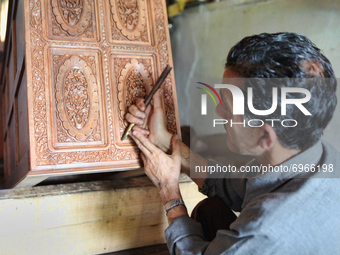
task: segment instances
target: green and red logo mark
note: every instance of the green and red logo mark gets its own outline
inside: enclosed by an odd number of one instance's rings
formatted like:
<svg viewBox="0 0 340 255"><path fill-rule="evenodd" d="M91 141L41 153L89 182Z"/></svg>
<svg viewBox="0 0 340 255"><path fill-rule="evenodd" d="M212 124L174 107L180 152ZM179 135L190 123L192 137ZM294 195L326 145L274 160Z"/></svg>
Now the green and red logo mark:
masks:
<svg viewBox="0 0 340 255"><path fill-rule="evenodd" d="M207 113L207 96L206 94L202 94L201 97L202 105L201 109L201 113L202 115L206 115ZM207 84L201 82L197 82L197 83L205 86L211 90L217 97L218 98L221 105L222 105L222 101L216 90L211 86ZM215 104L216 107L217 105L217 103L214 97L210 91L206 89L200 87L196 87L206 92L213 100Z"/></svg>

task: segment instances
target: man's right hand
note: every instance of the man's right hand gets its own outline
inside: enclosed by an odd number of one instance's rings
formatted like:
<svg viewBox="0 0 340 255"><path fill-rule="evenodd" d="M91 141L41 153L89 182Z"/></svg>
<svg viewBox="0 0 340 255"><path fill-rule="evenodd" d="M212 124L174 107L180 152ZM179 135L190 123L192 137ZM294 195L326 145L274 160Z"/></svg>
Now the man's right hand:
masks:
<svg viewBox="0 0 340 255"><path fill-rule="evenodd" d="M146 108L145 106L144 99L140 98L136 100L136 105L132 105L128 108L128 112L126 115L126 120L130 123L136 124L132 129L140 132L146 136L148 136L149 140L158 147L165 152L169 151L172 136L167 130L165 125L164 116L164 112L162 106L162 101L161 97L163 93L163 89L159 89L155 94L150 104Z"/></svg>

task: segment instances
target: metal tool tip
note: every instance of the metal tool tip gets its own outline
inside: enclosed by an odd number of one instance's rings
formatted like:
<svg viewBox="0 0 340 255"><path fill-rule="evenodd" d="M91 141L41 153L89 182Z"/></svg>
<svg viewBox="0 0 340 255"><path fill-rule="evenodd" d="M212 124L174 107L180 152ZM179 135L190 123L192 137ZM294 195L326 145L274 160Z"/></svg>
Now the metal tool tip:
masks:
<svg viewBox="0 0 340 255"><path fill-rule="evenodd" d="M121 140L122 141L126 139L128 135L128 131L126 134L124 134Z"/></svg>

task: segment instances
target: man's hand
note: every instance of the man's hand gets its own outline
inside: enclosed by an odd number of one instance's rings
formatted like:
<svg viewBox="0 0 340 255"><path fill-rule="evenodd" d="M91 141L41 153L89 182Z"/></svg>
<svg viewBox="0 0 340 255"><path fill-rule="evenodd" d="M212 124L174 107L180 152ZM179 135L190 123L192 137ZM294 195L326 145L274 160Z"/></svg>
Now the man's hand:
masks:
<svg viewBox="0 0 340 255"><path fill-rule="evenodd" d="M179 187L179 180L181 164L181 159L180 144L179 140L177 136L173 136L171 140L172 152L171 156L166 154L158 148L147 138L140 132L134 130L131 135L138 147L141 151L141 157L143 161L145 173L158 188L161 197L163 201L164 205L173 199L181 197Z"/></svg>
<svg viewBox="0 0 340 255"><path fill-rule="evenodd" d="M165 124L161 97L163 88L155 93L150 105L145 109L144 99L138 99L135 105L130 106L126 115L126 119L128 122L136 124L131 131L137 131L137 136L130 133L132 138L136 141L137 139L141 144L145 135L149 137L146 140L154 144L154 147L160 149L164 152L168 152L171 146L171 139L172 135L167 131ZM204 166L208 165L208 161L190 150L183 142L180 146L181 154L181 160L179 160L183 172L190 176L190 166L194 167L197 165ZM193 179L201 189L207 174L202 172L200 173L201 177ZM138 135L144 136L142 138L138 139ZM176 144L181 143L177 140ZM174 146L172 150L174 152ZM160 170L163 167L162 164ZM159 186L155 183L157 187Z"/></svg>
<svg viewBox="0 0 340 255"><path fill-rule="evenodd" d="M158 147L166 153L169 149L170 145L171 135L167 130L165 124L164 117L164 113L162 107L162 102L161 97L163 89L156 92L150 105L146 109L145 106L144 99L139 98L136 102L136 105L132 105L128 108L128 112L125 117L128 122L136 124L133 129L141 133L146 136L148 135L149 140Z"/></svg>

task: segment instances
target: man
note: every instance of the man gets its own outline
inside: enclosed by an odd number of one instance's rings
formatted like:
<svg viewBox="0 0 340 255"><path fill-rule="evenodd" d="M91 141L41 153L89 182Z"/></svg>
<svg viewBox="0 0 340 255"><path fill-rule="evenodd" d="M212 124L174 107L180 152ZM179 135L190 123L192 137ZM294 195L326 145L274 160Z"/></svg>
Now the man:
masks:
<svg viewBox="0 0 340 255"><path fill-rule="evenodd" d="M277 173L269 171L259 176L247 176L243 173L219 173L212 178L207 178L207 173L201 173L200 178L194 179L203 194L222 200L222 204L241 214L236 219L228 215L233 221L231 225L217 231L215 239L208 241L205 226L208 218L200 224L188 216L186 209L181 200L173 200L181 198L178 181L181 167L185 173L190 174L190 159L200 166L217 164L195 154L179 141L177 136L172 136L166 131L161 106L160 92L154 97L153 106L146 109L143 100L138 100L136 106L131 106L126 117L129 122L138 124L131 135L140 150L146 173L157 187L167 211L169 226L166 230L165 234L171 254L340 254L340 220L338 214L340 210L340 178L319 178L332 175L322 175L322 171L288 172ZM256 127L226 124L228 146L232 151L245 155L251 155L255 159L249 165L266 167L275 166L284 169L301 164L309 168L326 167L329 172L337 173L340 159L339 153L328 144L319 140L323 131L331 119L336 105L336 83L330 62L310 40L304 36L293 33L280 33L276 34L262 34L244 38L232 48L228 55L223 76L225 84L233 78L255 78L255 82L246 80L234 83L246 96L249 86L254 89L253 108L265 110L272 106L272 87L266 82L257 82L261 78L285 78L277 83L277 87L298 87L307 89L312 94L309 102L303 105L311 115L307 115L294 105L287 105L287 113L283 116L280 111L281 93L278 99L278 109L269 116L255 116L246 106L244 115L233 115L233 94L227 89L221 89L222 104L217 106L216 113L224 119L238 123L251 119L278 119L275 123L265 123ZM286 128L279 123L284 119L295 119L299 124L295 127ZM302 98L300 93L290 93L287 98ZM171 150L171 155L165 154ZM146 123L148 128L143 128Z"/></svg>

